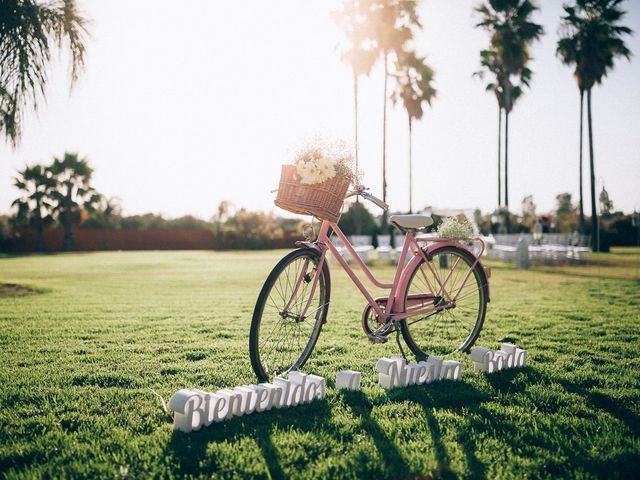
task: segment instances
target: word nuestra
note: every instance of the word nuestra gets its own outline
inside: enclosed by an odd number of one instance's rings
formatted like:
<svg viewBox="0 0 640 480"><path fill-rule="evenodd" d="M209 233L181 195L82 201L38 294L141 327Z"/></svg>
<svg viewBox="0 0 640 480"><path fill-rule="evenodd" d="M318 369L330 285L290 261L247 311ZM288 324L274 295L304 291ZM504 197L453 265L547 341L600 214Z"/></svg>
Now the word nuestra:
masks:
<svg viewBox="0 0 640 480"><path fill-rule="evenodd" d="M415 364L407 364L405 359L401 357L380 358L376 364L376 369L379 373L379 385L386 389L415 385L424 384L446 379L455 380L461 380L461 374L462 366L460 362L449 360L444 360L438 357L433 356L429 356L426 361L421 361Z"/></svg>
<svg viewBox="0 0 640 480"><path fill-rule="evenodd" d="M222 389L213 393L195 389L182 389L175 393L170 401L170 409L174 411L174 429L186 432L198 430L203 426L208 426L215 422L221 422L235 416L247 415L256 412L268 411L273 408L283 408L311 402L325 397L326 383L325 378L318 376L294 371L289 373L287 379L278 377L274 378L273 383L263 383L255 385L244 385L229 389Z"/></svg>
<svg viewBox="0 0 640 480"><path fill-rule="evenodd" d="M516 347L515 345L507 343L502 343L500 350L495 351L482 347L477 347L472 350L470 355L474 365L474 370L489 373L493 373L504 369L527 366L527 351Z"/></svg>
<svg viewBox="0 0 640 480"><path fill-rule="evenodd" d="M350 370L341 371L337 374L336 383L336 389L343 389L357 391L361 390L361 372L354 371Z"/></svg>

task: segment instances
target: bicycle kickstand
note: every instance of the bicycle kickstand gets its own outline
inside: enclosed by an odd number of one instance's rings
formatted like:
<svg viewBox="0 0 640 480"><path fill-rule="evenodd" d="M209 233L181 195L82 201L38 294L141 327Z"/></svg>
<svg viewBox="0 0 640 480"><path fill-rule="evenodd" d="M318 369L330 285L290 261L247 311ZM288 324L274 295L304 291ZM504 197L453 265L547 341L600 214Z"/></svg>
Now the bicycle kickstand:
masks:
<svg viewBox="0 0 640 480"><path fill-rule="evenodd" d="M396 337L396 341L401 353L403 358L408 362L408 360L401 344L400 337L400 332L398 324L397 325L397 321L395 325Z"/></svg>

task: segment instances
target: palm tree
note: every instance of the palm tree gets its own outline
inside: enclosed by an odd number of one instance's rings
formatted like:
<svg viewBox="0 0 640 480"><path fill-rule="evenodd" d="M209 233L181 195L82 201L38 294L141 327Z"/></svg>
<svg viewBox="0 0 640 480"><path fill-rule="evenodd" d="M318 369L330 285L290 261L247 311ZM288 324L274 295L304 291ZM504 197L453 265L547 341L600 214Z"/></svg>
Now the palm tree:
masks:
<svg viewBox="0 0 640 480"><path fill-rule="evenodd" d="M523 93L523 87L528 86L532 73L527 64L531 58L528 46L543 34L543 28L530 20L530 16L538 9L530 0L489 0L475 8L481 17L481 21L476 25L490 32L490 49L481 51L481 62L484 68L488 70L496 76L496 82L487 88L496 91L499 101L499 121L500 111L504 111L505 122L504 175L504 184L505 208L509 208L508 171L508 148L509 116L515 102Z"/></svg>
<svg viewBox="0 0 640 480"><path fill-rule="evenodd" d="M101 201L101 197L90 184L93 171L86 159L80 159L76 153L66 153L62 159L54 158L54 162L50 168L56 183L56 187L51 196L54 202L53 210L58 220L64 229L64 250L73 250L74 244L72 226L80 221L82 211L93 212Z"/></svg>
<svg viewBox="0 0 640 480"><path fill-rule="evenodd" d="M432 85L434 74L433 70L428 66L424 57L417 56L414 51L402 52L398 57L396 77L397 85L396 91L392 94L392 100L394 104L401 100L408 116L409 138L409 213L412 213L412 128L413 120L420 120L423 115L423 101L430 105L436 94L436 90Z"/></svg>
<svg viewBox="0 0 640 480"><path fill-rule="evenodd" d="M17 223L29 225L36 230L36 251L45 251L44 234L44 228L52 222L51 210L53 206L50 199L51 193L56 184L49 170L41 165L35 165L31 167L26 166L23 170L18 172L18 176L14 180L14 186L25 193L13 202L12 207L17 207L16 219Z"/></svg>
<svg viewBox="0 0 640 480"><path fill-rule="evenodd" d="M497 153L498 160L497 165L498 207L502 206L501 173L501 151L502 117L502 113L504 109L505 98L503 90L501 86L504 82L505 73L499 61L498 54L492 50L483 50L480 52L481 58L481 65L482 69L473 75L483 79L487 73L492 75L493 77L484 90L493 92L496 97L498 105L498 146Z"/></svg>
<svg viewBox="0 0 640 480"><path fill-rule="evenodd" d="M564 5L564 15L561 20L561 37L558 43L557 52L564 64L575 65L574 73L580 93L580 147L579 151L580 211L580 223L582 228L584 224L582 189L582 130L584 93L587 92L587 112L589 144L592 247L596 248L597 215L595 193L595 176L593 146L591 103L591 90L596 83L601 83L608 71L613 68L615 57L625 56L628 60L631 54L621 37L632 33L631 29L617 24L626 13L620 9L621 0L577 0L575 5Z"/></svg>
<svg viewBox="0 0 640 480"><path fill-rule="evenodd" d="M359 166L358 121L358 95L359 77L363 75L369 75L378 55L376 51L370 47L371 26L370 21L370 12L371 2L367 0L346 0L341 10L333 14L334 19L347 36L347 42L343 49L342 60L351 66L353 77L354 101L354 132L355 168L357 173Z"/></svg>
<svg viewBox="0 0 640 480"><path fill-rule="evenodd" d="M75 0L60 0L56 2L48 2L32 0L3 0L0 4L0 133L15 146L20 138L23 109L29 105L36 110L44 95L48 69L52 54L52 46L69 49L71 57L71 80L73 85L84 66L85 49L84 40L87 33L87 20L78 13Z"/></svg>
<svg viewBox="0 0 640 480"><path fill-rule="evenodd" d="M422 28L416 12L416 2L407 0L372 0L371 13L371 23L372 39L375 44L376 51L382 56L384 73L383 108L382 160L383 172L383 201L386 202L387 190L386 167L386 120L388 89L389 69L390 57L396 57L403 52L404 46L413 36L414 29ZM386 231L387 225L387 212L383 212L382 219L382 232Z"/></svg>

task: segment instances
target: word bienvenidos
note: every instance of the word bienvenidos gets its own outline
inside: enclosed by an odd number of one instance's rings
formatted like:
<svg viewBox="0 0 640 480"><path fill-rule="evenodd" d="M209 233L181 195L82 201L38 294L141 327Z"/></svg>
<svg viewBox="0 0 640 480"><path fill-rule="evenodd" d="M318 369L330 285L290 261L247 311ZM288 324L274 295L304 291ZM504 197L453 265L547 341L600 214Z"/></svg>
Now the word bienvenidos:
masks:
<svg viewBox="0 0 640 480"><path fill-rule="evenodd" d="M221 422L235 416L247 415L256 412L268 411L273 408L283 408L306 403L325 397L326 383L325 379L319 376L293 371L288 374L288 379L275 377L272 383L263 383L255 385L244 385L229 389L222 389L213 393L195 389L182 389L175 393L170 401L170 409L174 411L174 429L186 432L198 430L203 426L208 426L215 422Z"/></svg>

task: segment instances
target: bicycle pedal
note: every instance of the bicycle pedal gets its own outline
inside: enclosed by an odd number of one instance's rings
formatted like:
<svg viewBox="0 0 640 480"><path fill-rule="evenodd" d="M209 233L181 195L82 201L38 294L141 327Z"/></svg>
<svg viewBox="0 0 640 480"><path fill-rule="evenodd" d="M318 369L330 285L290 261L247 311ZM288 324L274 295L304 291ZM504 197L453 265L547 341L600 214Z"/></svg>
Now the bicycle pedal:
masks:
<svg viewBox="0 0 640 480"><path fill-rule="evenodd" d="M368 336L369 341L374 344L383 344L387 342L388 341L388 337L384 336L382 336L370 335L372 336Z"/></svg>

